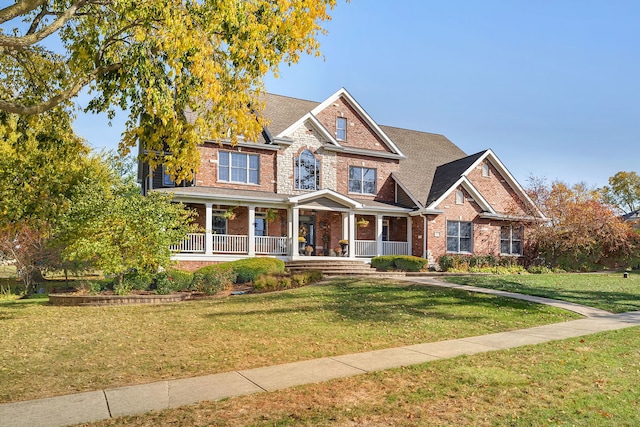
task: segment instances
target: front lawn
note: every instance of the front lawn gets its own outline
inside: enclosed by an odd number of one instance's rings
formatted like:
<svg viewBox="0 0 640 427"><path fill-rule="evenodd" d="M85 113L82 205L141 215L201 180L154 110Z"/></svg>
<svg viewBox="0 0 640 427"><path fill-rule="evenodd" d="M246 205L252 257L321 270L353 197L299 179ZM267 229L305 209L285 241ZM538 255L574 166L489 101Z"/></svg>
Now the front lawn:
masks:
<svg viewBox="0 0 640 427"><path fill-rule="evenodd" d="M96 427L169 425L178 427L225 426L527 426L640 426L640 388L637 383L640 366L640 328L636 327L537 345L436 361L404 368L384 371L268 393L263 393L136 416L118 418L88 425Z"/></svg>
<svg viewBox="0 0 640 427"><path fill-rule="evenodd" d="M56 307L47 305L45 298L0 302L0 320L4 329L0 339L0 402L9 402L91 390L264 366L335 355L478 335L570 320L580 316L556 308L456 290L354 279L270 294L236 296L155 306L77 307Z"/></svg>
<svg viewBox="0 0 640 427"><path fill-rule="evenodd" d="M568 301L609 311L616 313L640 310L640 272L630 272L628 278L624 278L622 273L539 274L508 275L494 276L456 276L446 277L446 280L453 283L483 287Z"/></svg>

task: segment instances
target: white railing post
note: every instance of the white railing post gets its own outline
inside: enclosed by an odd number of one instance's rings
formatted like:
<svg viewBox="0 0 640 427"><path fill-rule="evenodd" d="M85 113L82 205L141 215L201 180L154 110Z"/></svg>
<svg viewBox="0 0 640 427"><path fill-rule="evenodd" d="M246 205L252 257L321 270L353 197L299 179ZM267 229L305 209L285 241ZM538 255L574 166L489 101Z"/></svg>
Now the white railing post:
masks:
<svg viewBox="0 0 640 427"><path fill-rule="evenodd" d="M212 226L213 224L212 203L205 203L205 254L209 255L213 255L213 241Z"/></svg>
<svg viewBox="0 0 640 427"><path fill-rule="evenodd" d="M291 215L291 221L288 228L291 229L291 234L289 235L290 241L290 254L293 258L293 256L298 255L299 249L298 234L299 236L299 209L296 207L292 207L290 216L288 210L288 220Z"/></svg>
<svg viewBox="0 0 640 427"><path fill-rule="evenodd" d="M412 219L410 216L406 218L407 224L407 248L406 255L413 255L412 246Z"/></svg>
<svg viewBox="0 0 640 427"><path fill-rule="evenodd" d="M383 215L379 214L377 215L376 216L376 239L377 243L376 248L376 256L385 255L387 254L385 252L384 254L382 237L383 219Z"/></svg>
<svg viewBox="0 0 640 427"><path fill-rule="evenodd" d="M348 235L349 235L348 239L349 243L348 254L348 258L355 258L356 254L355 247L356 236L355 223L355 213L350 209L348 216Z"/></svg>
<svg viewBox="0 0 640 427"><path fill-rule="evenodd" d="M255 256L255 206L249 204L248 209L248 256Z"/></svg>

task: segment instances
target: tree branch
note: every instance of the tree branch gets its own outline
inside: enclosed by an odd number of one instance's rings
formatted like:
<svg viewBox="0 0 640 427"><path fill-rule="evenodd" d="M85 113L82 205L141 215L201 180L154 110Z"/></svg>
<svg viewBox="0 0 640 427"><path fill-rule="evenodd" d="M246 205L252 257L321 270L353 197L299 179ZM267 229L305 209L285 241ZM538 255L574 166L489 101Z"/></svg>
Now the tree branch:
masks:
<svg viewBox="0 0 640 427"><path fill-rule="evenodd" d="M54 96L46 101L31 105L25 105L4 100L0 100L0 111L5 111L16 114L25 115L31 115L40 114L56 106L62 102L69 99L77 94L81 89L99 76L117 70L123 65L119 63L97 68L86 76L78 80L67 89Z"/></svg>
<svg viewBox="0 0 640 427"><path fill-rule="evenodd" d="M78 0L49 25L44 27L42 30L20 37L7 36L0 33L0 47L4 47L14 49L21 49L39 42L52 34L61 28L70 20L74 17L78 9L79 9L86 4L87 0ZM31 0L35 2L37 1L41 3L42 0Z"/></svg>
<svg viewBox="0 0 640 427"><path fill-rule="evenodd" d="M0 9L0 23L4 23L17 17L25 14L35 9L39 6L45 4L48 0L21 0L10 6Z"/></svg>

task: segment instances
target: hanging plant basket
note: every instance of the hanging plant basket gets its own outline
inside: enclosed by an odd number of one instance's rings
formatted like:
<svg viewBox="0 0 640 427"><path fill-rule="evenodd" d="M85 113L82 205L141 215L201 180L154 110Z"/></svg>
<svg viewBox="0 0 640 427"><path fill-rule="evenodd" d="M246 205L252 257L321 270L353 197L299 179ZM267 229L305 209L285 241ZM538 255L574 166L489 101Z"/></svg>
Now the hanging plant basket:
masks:
<svg viewBox="0 0 640 427"><path fill-rule="evenodd" d="M358 227L360 227L364 228L368 227L369 223L369 221L362 217L359 219L358 219L356 223Z"/></svg>
<svg viewBox="0 0 640 427"><path fill-rule="evenodd" d="M266 217L267 222L271 223L278 219L278 212L276 209L270 208L268 209L267 209L265 217Z"/></svg>

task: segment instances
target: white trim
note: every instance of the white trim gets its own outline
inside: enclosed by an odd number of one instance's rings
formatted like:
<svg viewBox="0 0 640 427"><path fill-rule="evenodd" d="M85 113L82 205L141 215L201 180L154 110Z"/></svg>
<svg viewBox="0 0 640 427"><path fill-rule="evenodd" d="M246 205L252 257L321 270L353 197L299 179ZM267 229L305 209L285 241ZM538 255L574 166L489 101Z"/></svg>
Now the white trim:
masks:
<svg viewBox="0 0 640 427"><path fill-rule="evenodd" d="M356 111L367 123L382 140L392 151L403 158L407 158L401 151L378 125L349 93L345 88L340 88L340 89L321 103L311 110L311 114L316 115L340 98L343 97L351 107L355 109Z"/></svg>
<svg viewBox="0 0 640 427"><path fill-rule="evenodd" d="M290 197L288 201L295 204L299 204L321 197L327 197L333 200L351 207L354 208L359 209L363 208L363 204L341 194L329 189L325 189L301 195Z"/></svg>
<svg viewBox="0 0 640 427"><path fill-rule="evenodd" d="M439 198L435 201L431 203L427 209L432 209L439 205L460 186L467 190L474 200L484 211L492 214L496 214L496 212L493 208L477 189L473 185L465 175L464 175L455 183Z"/></svg>
<svg viewBox="0 0 640 427"><path fill-rule="evenodd" d="M498 171L506 180L509 185L518 195L520 197L526 200L535 211L542 219L546 218L535 203L529 197L521 186L491 149L487 149L484 154L471 165L462 175L468 175L479 163L485 161L488 157L489 160Z"/></svg>
<svg viewBox="0 0 640 427"><path fill-rule="evenodd" d="M423 206L422 205L413 195L399 179L395 173L396 172L392 172L391 175L392 178L396 184L398 186L408 195L412 202L414 202L416 207L420 208ZM396 204L397 202L397 189L396 191Z"/></svg>
<svg viewBox="0 0 640 427"><path fill-rule="evenodd" d="M275 137L279 138L283 138L289 136L299 129L300 127L304 125L308 122L323 136L327 139L327 141L337 147L342 147L337 140L318 120L312 113L307 113L291 125L281 132Z"/></svg>

